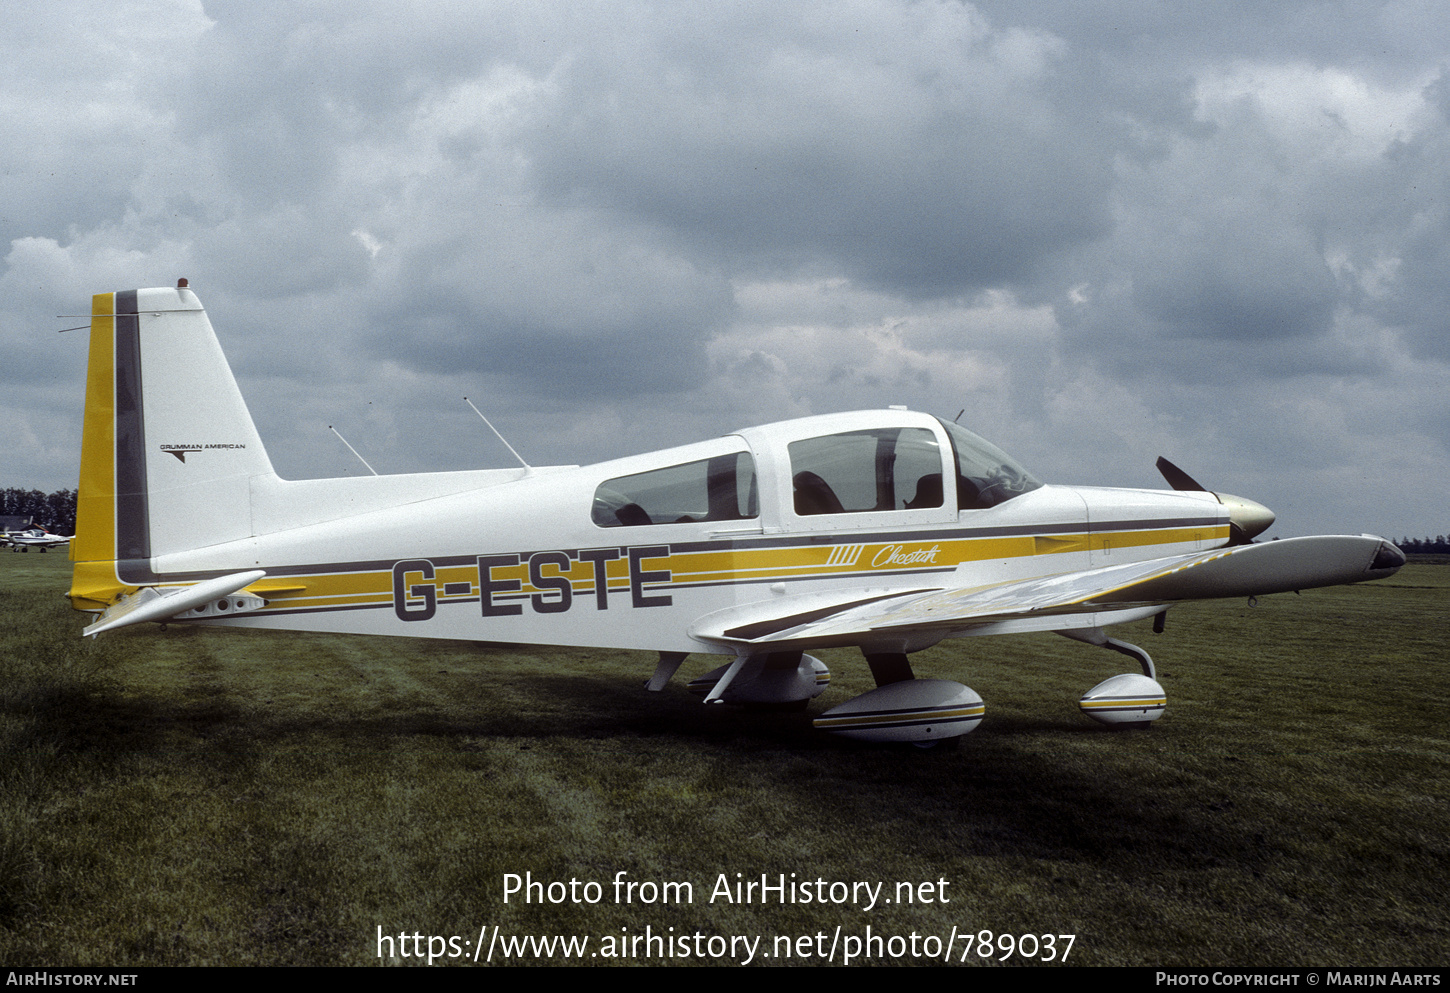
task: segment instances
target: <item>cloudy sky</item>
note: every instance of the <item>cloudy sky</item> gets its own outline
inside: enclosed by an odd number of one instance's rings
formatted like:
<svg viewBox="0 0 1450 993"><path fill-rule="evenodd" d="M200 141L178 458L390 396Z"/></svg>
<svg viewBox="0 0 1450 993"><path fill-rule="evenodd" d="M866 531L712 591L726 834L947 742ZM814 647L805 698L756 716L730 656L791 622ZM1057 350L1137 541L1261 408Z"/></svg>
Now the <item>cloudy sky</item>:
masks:
<svg viewBox="0 0 1450 993"><path fill-rule="evenodd" d="M0 38L0 403L0 485L57 489L76 482L86 337L56 315L88 313L91 293L189 281L208 309L280 474L295 477L366 472L327 429L332 424L381 472L504 466L513 461L461 399L470 396L531 463L592 462L800 415L895 404L956 416L1049 481L1163 487L1152 462L1163 453L1208 486L1261 500L1280 514L1272 536L1334 531L1420 536L1450 529L1450 7L1431 1L958 0L361 2L10 0Z"/></svg>

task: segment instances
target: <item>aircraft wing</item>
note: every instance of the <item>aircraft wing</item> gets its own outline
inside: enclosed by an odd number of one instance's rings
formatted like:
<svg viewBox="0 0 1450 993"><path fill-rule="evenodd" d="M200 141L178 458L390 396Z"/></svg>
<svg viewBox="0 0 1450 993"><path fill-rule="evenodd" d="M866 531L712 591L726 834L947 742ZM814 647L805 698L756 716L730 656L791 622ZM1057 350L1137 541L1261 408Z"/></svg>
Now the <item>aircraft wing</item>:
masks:
<svg viewBox="0 0 1450 993"><path fill-rule="evenodd" d="M701 617L690 628L691 635L702 640L738 646L785 645L845 645L890 635L996 633L1035 630L1061 630L1123 622L1148 616L1166 604L1186 600L1260 595L1363 581L1391 575L1406 561L1395 545L1374 535L1307 537L1240 546L968 588L904 590L862 589L781 599L731 608Z"/></svg>

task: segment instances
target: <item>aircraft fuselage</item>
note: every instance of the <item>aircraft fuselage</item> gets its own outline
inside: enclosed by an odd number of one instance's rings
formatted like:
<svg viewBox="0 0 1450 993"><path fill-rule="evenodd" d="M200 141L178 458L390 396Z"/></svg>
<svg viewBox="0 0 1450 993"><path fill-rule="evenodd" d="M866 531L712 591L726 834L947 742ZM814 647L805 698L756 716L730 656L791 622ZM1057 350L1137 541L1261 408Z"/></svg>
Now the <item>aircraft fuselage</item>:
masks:
<svg viewBox="0 0 1450 993"><path fill-rule="evenodd" d="M799 514L790 472L790 442L853 431L915 429L935 440L944 480L954 477L951 442L937 418L909 411L887 410L817 417L752 429L694 445L582 467L289 482L274 477L254 482L257 506L302 506L321 483L348 483L350 514L220 544L166 554L119 569L129 584L192 582L235 571L264 568L268 577L250 588L269 602L261 612L197 622L457 639L720 653L729 649L691 637L680 620L755 601L847 589L960 588L1149 559L1216 547L1227 542L1228 514L1211 494L1041 485L990 507L962 509L950 493L935 506ZM590 510L610 482L743 454L753 463L758 499L753 516L727 520L677 520L599 526ZM357 513L372 495L406 491L410 477L433 489L461 486L459 491L399 506L388 494L381 509Z"/></svg>

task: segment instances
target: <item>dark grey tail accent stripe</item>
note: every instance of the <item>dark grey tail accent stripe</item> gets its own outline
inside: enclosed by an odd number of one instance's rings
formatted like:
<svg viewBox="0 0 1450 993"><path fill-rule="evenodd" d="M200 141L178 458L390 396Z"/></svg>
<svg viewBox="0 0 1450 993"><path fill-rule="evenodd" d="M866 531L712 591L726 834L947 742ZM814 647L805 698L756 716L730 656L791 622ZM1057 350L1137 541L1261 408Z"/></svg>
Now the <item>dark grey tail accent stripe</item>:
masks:
<svg viewBox="0 0 1450 993"><path fill-rule="evenodd" d="M115 463L117 560L147 560L151 557L149 541L149 521L142 383L141 347L137 311L137 291L116 292L115 343Z"/></svg>

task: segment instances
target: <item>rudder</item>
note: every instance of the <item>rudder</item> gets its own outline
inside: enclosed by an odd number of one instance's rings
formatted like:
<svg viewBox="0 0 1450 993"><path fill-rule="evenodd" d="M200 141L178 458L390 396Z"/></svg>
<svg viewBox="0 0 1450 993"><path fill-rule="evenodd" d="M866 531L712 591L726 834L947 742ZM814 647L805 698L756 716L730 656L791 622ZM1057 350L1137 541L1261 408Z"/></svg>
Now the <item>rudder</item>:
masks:
<svg viewBox="0 0 1450 993"><path fill-rule="evenodd" d="M107 605L123 592L155 581L154 560L170 553L248 537L252 534L251 479L274 471L203 307L184 282L181 286L99 294L94 296L76 532L71 548L75 565L71 596L74 605L85 610Z"/></svg>

